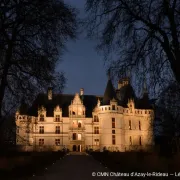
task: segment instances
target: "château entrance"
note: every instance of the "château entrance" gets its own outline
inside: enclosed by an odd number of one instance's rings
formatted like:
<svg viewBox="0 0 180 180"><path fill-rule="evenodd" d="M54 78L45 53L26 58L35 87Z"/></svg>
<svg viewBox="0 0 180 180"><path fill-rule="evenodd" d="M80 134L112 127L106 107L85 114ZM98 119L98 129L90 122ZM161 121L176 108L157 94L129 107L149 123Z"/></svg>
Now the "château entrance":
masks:
<svg viewBox="0 0 180 180"><path fill-rule="evenodd" d="M75 151L81 152L81 145L73 145L73 146L72 150Z"/></svg>
<svg viewBox="0 0 180 180"><path fill-rule="evenodd" d="M73 145L73 151L76 151L77 150L76 145Z"/></svg>

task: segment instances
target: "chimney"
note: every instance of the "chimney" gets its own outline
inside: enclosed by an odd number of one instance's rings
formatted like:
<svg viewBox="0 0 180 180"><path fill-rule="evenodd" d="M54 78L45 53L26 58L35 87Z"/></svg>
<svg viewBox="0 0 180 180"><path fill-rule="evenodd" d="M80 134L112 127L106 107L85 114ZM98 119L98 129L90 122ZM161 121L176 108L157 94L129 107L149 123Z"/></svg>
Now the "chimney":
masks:
<svg viewBox="0 0 180 180"><path fill-rule="evenodd" d="M52 87L49 87L48 90L48 100L52 100Z"/></svg>
<svg viewBox="0 0 180 180"><path fill-rule="evenodd" d="M119 80L118 83L118 90L121 89L122 85L123 87L122 81Z"/></svg>
<svg viewBox="0 0 180 180"><path fill-rule="evenodd" d="M80 90L80 94L81 96L84 95L84 89L82 87Z"/></svg>

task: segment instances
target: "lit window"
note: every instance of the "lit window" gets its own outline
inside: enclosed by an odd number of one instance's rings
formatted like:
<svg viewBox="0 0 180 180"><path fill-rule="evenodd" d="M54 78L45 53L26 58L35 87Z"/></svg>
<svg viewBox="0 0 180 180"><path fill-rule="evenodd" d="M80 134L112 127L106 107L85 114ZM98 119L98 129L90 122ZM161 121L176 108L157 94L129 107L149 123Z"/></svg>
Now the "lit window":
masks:
<svg viewBox="0 0 180 180"><path fill-rule="evenodd" d="M132 145L132 137L130 135L129 140L129 144Z"/></svg>
<svg viewBox="0 0 180 180"><path fill-rule="evenodd" d="M112 144L115 145L116 143L115 135L112 135Z"/></svg>
<svg viewBox="0 0 180 180"><path fill-rule="evenodd" d="M60 122L60 115L56 115L55 120L56 122Z"/></svg>
<svg viewBox="0 0 180 180"><path fill-rule="evenodd" d="M78 140L82 140L82 135L80 134L78 134Z"/></svg>
<svg viewBox="0 0 180 180"><path fill-rule="evenodd" d="M99 127L94 127L94 134L99 134Z"/></svg>
<svg viewBox="0 0 180 180"><path fill-rule="evenodd" d="M60 126L56 126L55 134L56 132L56 134L60 134Z"/></svg>
<svg viewBox="0 0 180 180"><path fill-rule="evenodd" d="M44 134L44 126L39 126L39 132L40 134Z"/></svg>
<svg viewBox="0 0 180 180"><path fill-rule="evenodd" d="M112 128L115 128L115 118L112 118Z"/></svg>
<svg viewBox="0 0 180 180"><path fill-rule="evenodd" d="M44 121L44 115L42 113L40 116L40 120L38 121L42 121L40 122Z"/></svg>
<svg viewBox="0 0 180 180"><path fill-rule="evenodd" d="M99 146L99 139L94 139L94 145Z"/></svg>
<svg viewBox="0 0 180 180"><path fill-rule="evenodd" d="M129 130L131 130L132 129L131 124L131 120L129 120Z"/></svg>
<svg viewBox="0 0 180 180"><path fill-rule="evenodd" d="M44 139L39 139L39 146L40 146L44 145Z"/></svg>
<svg viewBox="0 0 180 180"><path fill-rule="evenodd" d="M58 146L60 145L60 139L55 139L55 145Z"/></svg>

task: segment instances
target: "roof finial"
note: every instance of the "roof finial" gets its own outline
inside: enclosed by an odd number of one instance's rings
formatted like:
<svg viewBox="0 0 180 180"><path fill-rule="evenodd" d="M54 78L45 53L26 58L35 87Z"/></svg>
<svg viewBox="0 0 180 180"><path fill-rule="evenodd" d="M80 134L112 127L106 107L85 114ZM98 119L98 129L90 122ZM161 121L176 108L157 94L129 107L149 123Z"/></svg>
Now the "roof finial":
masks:
<svg viewBox="0 0 180 180"><path fill-rule="evenodd" d="M148 93L147 88L147 86L146 81L144 76L143 89L143 94Z"/></svg>

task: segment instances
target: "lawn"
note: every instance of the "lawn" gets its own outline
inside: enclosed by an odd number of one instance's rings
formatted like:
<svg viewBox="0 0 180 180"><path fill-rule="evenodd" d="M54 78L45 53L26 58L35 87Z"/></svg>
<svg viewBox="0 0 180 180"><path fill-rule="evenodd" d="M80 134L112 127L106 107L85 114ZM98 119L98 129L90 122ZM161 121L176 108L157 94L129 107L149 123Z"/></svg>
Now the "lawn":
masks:
<svg viewBox="0 0 180 180"><path fill-rule="evenodd" d="M42 174L45 170L46 167L50 166L57 160L64 156L66 154L63 152L10 152L12 153L8 153L1 155L0 153L0 179L9 179L20 178L20 177L25 179L25 178L33 175L34 174Z"/></svg>
<svg viewBox="0 0 180 180"><path fill-rule="evenodd" d="M179 172L180 168L180 155L176 155L168 158L166 157L159 156L159 155L155 153L135 152L91 152L90 154L97 160L101 162L104 166L108 167L112 172L127 172L125 173L138 172L142 173L145 172L162 172L166 173L170 172L174 173L175 172ZM155 179L167 179L164 177L158 177L156 178L152 178ZM173 180L174 176L170 178ZM129 178L132 179L132 178L133 177Z"/></svg>

